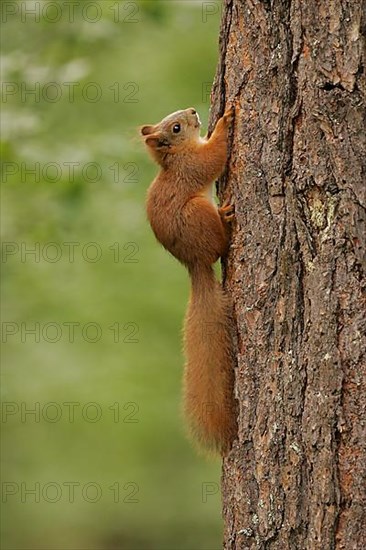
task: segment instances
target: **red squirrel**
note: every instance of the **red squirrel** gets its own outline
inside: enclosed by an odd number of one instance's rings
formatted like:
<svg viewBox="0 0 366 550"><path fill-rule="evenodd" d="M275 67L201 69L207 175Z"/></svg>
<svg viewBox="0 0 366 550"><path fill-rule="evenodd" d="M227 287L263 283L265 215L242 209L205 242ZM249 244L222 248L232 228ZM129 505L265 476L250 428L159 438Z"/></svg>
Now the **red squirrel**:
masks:
<svg viewBox="0 0 366 550"><path fill-rule="evenodd" d="M161 169L149 188L147 196L147 215L152 229L158 241L187 268L191 279L191 292L184 325L184 345L186 360L184 372L184 409L191 433L196 441L208 451L218 451L223 455L230 449L237 431L234 391L234 370L229 299L215 277L213 265L228 249L230 231L228 225L235 215L233 206L226 203L218 209L212 199L213 183L223 172L228 156L228 132L234 116L234 108L228 109L218 121L210 139L200 137L200 119L195 109L189 108L171 114L155 125L145 125L140 129L148 150Z"/></svg>

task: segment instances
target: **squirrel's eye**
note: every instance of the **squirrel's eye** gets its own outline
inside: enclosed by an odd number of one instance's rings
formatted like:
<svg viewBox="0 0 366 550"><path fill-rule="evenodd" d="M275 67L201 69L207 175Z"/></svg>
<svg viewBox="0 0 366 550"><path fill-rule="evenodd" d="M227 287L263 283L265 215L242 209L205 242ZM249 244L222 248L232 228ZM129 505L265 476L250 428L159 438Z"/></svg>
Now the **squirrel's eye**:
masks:
<svg viewBox="0 0 366 550"><path fill-rule="evenodd" d="M178 123L174 125L172 129L174 134L175 132L176 134L180 132L181 127L180 124L178 124Z"/></svg>

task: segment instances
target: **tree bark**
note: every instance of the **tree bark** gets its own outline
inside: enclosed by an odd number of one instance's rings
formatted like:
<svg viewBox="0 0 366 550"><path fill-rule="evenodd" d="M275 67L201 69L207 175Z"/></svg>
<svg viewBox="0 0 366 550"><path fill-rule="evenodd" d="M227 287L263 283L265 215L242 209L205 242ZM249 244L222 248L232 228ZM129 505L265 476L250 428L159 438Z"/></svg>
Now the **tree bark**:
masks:
<svg viewBox="0 0 366 550"><path fill-rule="evenodd" d="M229 167L219 186L221 199L231 197L236 209L231 249L224 267L226 287L232 296L238 332L236 382L236 395L239 406L239 432L233 450L223 463L223 503L225 526L225 549L362 549L365 543L366 477L365 317L366 155L365 132L365 21L366 7L363 0L225 0L220 37L220 59L212 94L211 123L232 103L236 108Z"/></svg>

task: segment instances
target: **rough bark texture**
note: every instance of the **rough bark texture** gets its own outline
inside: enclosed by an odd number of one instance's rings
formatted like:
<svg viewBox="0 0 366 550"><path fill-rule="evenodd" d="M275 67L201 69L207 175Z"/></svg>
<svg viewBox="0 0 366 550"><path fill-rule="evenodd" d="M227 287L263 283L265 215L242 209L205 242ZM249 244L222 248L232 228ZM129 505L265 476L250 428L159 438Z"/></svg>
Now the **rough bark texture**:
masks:
<svg viewBox="0 0 366 550"><path fill-rule="evenodd" d="M365 106L365 3L361 0L225 0L220 38L221 56L213 90L211 120L215 121L226 105L234 102L237 110L228 172L220 184L221 197L232 197L236 210L232 247L225 268L227 289L232 293L238 332L236 391L240 411L238 441L223 465L223 494L226 549L362 549L365 543L366 398L365 393L365 247L366 225L365 196L366 183Z"/></svg>

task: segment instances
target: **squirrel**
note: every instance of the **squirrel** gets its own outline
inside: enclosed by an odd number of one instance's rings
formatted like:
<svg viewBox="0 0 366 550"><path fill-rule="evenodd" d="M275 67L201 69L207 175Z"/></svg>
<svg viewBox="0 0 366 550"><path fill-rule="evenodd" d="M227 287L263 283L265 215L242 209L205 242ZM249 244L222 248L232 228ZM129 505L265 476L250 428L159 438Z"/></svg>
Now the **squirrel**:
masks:
<svg viewBox="0 0 366 550"><path fill-rule="evenodd" d="M184 408L190 431L199 446L210 452L219 452L223 455L229 451L237 432L236 411L234 395L234 366L231 327L232 323L229 300L214 274L213 264L228 251L230 236L230 223L234 216L234 207L227 202L217 209L212 197L213 183L223 172L228 156L228 131L234 117L234 108L228 109L218 121L209 139L200 137L201 122L195 109L189 108L172 113L155 125L144 125L140 130L148 150L161 169L148 191L146 206L148 220L158 241L187 268L191 279L191 292L184 324L184 345L186 360L184 371Z"/></svg>

